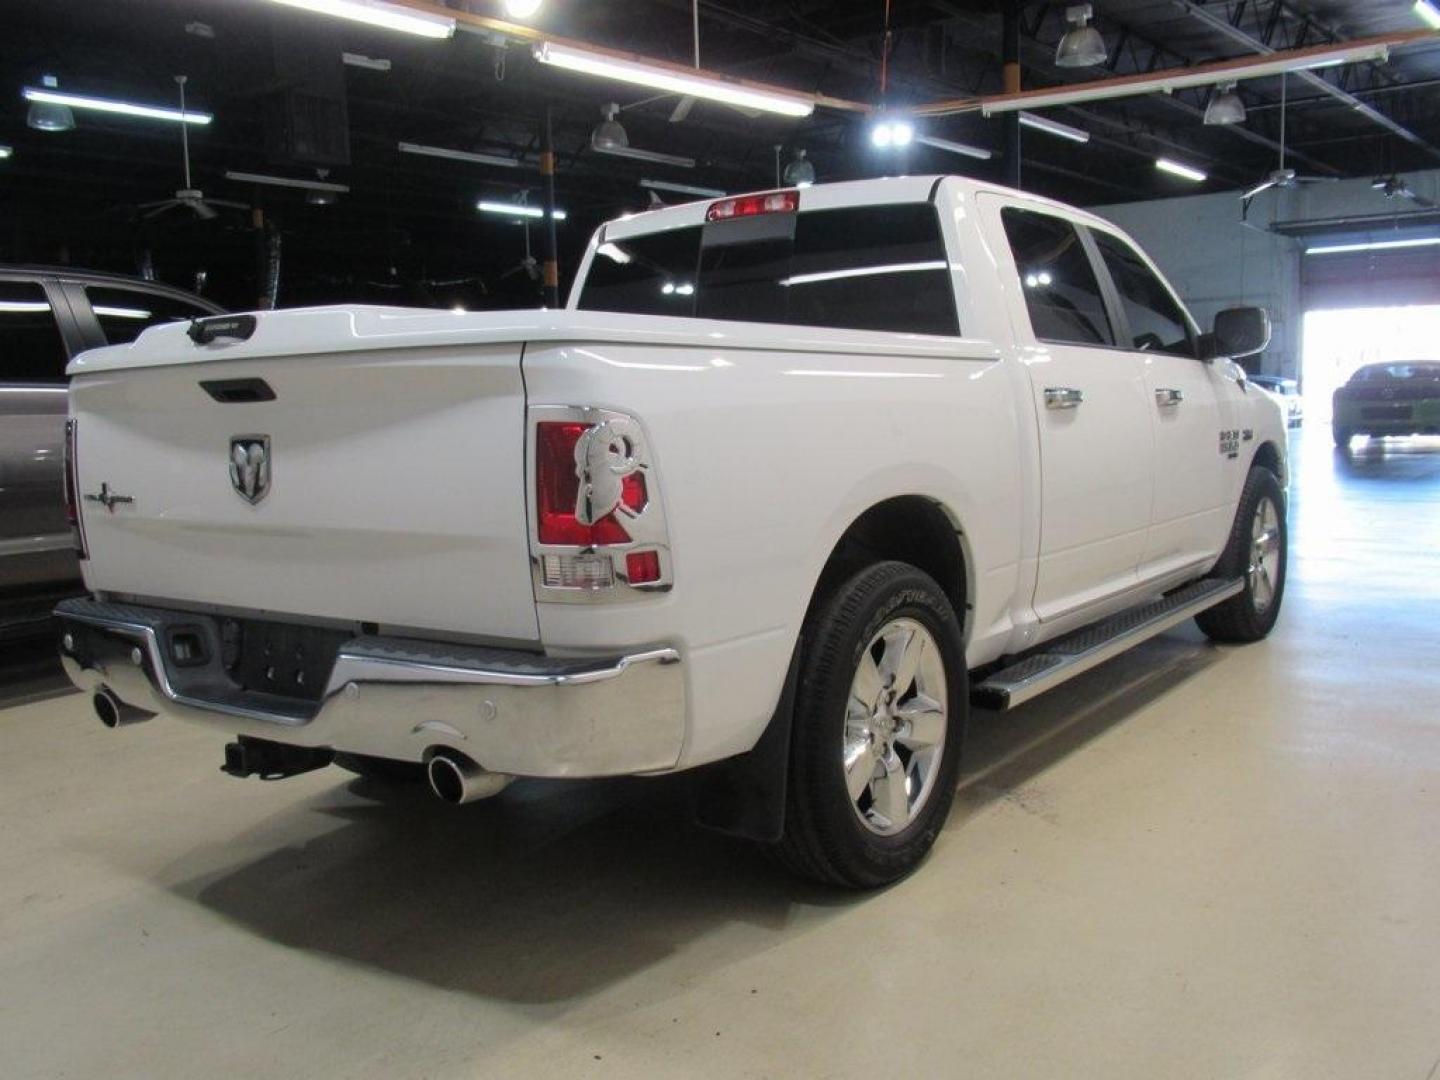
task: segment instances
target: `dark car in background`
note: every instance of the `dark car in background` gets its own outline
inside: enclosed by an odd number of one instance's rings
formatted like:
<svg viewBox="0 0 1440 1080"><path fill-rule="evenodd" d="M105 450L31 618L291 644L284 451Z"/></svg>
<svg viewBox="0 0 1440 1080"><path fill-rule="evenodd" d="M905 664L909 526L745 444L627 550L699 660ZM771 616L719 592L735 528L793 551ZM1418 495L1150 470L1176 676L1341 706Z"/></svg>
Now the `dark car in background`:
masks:
<svg viewBox="0 0 1440 1080"><path fill-rule="evenodd" d="M220 313L223 309L193 294L141 279L65 268L0 265L0 640L43 628L56 599L81 591L79 571L64 507L62 462L67 408L65 368L70 358L86 349L131 341L152 324Z"/></svg>
<svg viewBox="0 0 1440 1080"><path fill-rule="evenodd" d="M1288 427L1300 427L1303 422L1303 405L1297 380L1274 375L1253 375L1247 380L1280 397L1286 409Z"/></svg>
<svg viewBox="0 0 1440 1080"><path fill-rule="evenodd" d="M1357 370L1346 384L1334 392L1332 427L1335 446L1346 448L1354 436L1360 434L1376 437L1421 434L1440 434L1440 360L1417 360L1366 365Z"/></svg>

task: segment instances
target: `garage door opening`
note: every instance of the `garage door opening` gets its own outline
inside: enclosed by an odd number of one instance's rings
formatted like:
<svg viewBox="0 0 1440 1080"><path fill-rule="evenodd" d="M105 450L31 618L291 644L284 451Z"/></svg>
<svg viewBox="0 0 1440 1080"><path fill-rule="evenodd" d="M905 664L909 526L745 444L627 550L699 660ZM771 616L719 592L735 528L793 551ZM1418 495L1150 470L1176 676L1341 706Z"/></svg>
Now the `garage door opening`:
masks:
<svg viewBox="0 0 1440 1080"><path fill-rule="evenodd" d="M1366 364L1440 358L1440 304L1392 307L1317 309L1304 314L1302 356L1302 389L1307 419L1329 422L1332 411L1332 393L1360 367Z"/></svg>

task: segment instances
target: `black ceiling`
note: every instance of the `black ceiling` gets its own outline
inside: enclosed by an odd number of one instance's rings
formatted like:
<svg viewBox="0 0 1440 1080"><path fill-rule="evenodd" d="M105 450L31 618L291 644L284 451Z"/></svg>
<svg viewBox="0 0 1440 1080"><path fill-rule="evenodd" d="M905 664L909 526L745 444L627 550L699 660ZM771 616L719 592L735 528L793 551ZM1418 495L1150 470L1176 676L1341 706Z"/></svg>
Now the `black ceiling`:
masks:
<svg viewBox="0 0 1440 1080"><path fill-rule="evenodd" d="M917 146L898 162L870 148L862 117L825 109L798 123L699 103L682 122L671 122L675 99L541 67L524 46L462 31L449 41L427 41L292 11L262 0L3 0L0 4L0 142L16 149L0 166L0 260L61 261L132 272L148 256L162 277L182 285L206 269L211 292L230 305L253 305L262 275L254 217L237 211L200 223L180 209L148 222L136 221L135 205L168 196L181 184L177 126L80 112L76 130L55 134L28 130L20 88L53 73L67 90L156 102L173 100L175 73L187 73L192 104L215 112L214 124L191 132L196 183L207 195L257 205L282 239L281 303L388 298L401 302L517 303L533 300L536 289L522 268L524 229L475 214L476 197L540 193L533 162L544 108L551 106L559 160L558 199L571 216L561 228L562 266L569 265L597 221L646 204L640 176L734 191L774 184L775 146L806 148L822 181L904 172L958 172L1000 178L1001 167ZM1250 118L1241 128L1206 128L1200 123L1207 92L1194 91L1051 110L1049 115L1093 134L1086 147L1028 131L1023 142L1023 186L1068 201L1091 204L1242 187L1264 175L1278 160L1280 80L1242 83ZM1408 0L1094 0L1114 74L1123 74L1419 27ZM1305 172L1359 177L1440 165L1440 44L1398 50L1389 62L1326 70L1323 77L1353 95L1350 103L1293 76L1288 83L1290 163ZM878 101L885 1L701 0L701 59L706 68L864 102ZM895 106L1000 90L1000 3L892 0L888 103ZM302 84L332 91L346 112L349 163L331 165L326 178L351 186L334 206L308 206L302 192L226 181L225 169L314 178L314 167L275 145L277 99ZM534 24L555 34L687 63L692 49L690 0L548 0ZM1066 4L1023 3L1021 60L1027 89L1096 77L1103 72L1058 70L1052 63ZM615 159L589 150L589 135L606 101L619 102L632 145L699 159L694 170ZM927 122L931 134L1000 149L1000 123L969 114ZM521 169L484 166L398 153L400 140L521 158ZM1160 153L1201 165L1212 179L1199 188L1155 172ZM342 50L391 61L389 72L341 65ZM500 0L453 0L449 6L503 18ZM1357 99L1390 119L1390 128L1352 107Z"/></svg>

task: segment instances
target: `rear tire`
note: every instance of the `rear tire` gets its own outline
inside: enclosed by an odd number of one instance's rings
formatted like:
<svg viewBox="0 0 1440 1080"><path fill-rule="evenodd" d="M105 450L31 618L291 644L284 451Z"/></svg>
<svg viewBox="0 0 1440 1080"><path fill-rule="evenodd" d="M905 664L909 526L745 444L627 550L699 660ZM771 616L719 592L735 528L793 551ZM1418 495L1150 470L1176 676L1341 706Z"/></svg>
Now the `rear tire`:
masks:
<svg viewBox="0 0 1440 1080"><path fill-rule="evenodd" d="M1212 640L1225 643L1250 643L1266 637L1277 621L1283 599L1288 551L1285 495L1275 474L1262 467L1254 466L1247 477L1227 547L1211 576L1227 579L1244 577L1245 590L1196 616L1197 625Z"/></svg>
<svg viewBox="0 0 1440 1080"><path fill-rule="evenodd" d="M862 890L887 884L913 871L932 847L953 800L968 709L968 689L961 628L950 601L933 578L907 563L886 561L859 570L817 603L805 626L794 711L784 832L774 852L794 872L824 882Z"/></svg>

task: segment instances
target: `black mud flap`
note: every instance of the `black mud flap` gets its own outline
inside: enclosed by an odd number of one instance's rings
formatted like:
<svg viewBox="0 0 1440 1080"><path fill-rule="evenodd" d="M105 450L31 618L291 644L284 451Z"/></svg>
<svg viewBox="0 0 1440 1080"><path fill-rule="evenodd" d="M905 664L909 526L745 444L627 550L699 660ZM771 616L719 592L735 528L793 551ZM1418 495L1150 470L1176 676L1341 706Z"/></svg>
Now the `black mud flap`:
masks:
<svg viewBox="0 0 1440 1080"><path fill-rule="evenodd" d="M258 776L263 780L278 780L328 766L333 761L333 752L329 750L294 746L241 735L238 740L225 746L225 762L220 771L236 777Z"/></svg>
<svg viewBox="0 0 1440 1080"><path fill-rule="evenodd" d="M784 826L791 736L801 645L797 642L775 713L755 746L747 753L706 766L696 771L693 790L695 822L704 828L758 842L775 843L782 837Z"/></svg>

